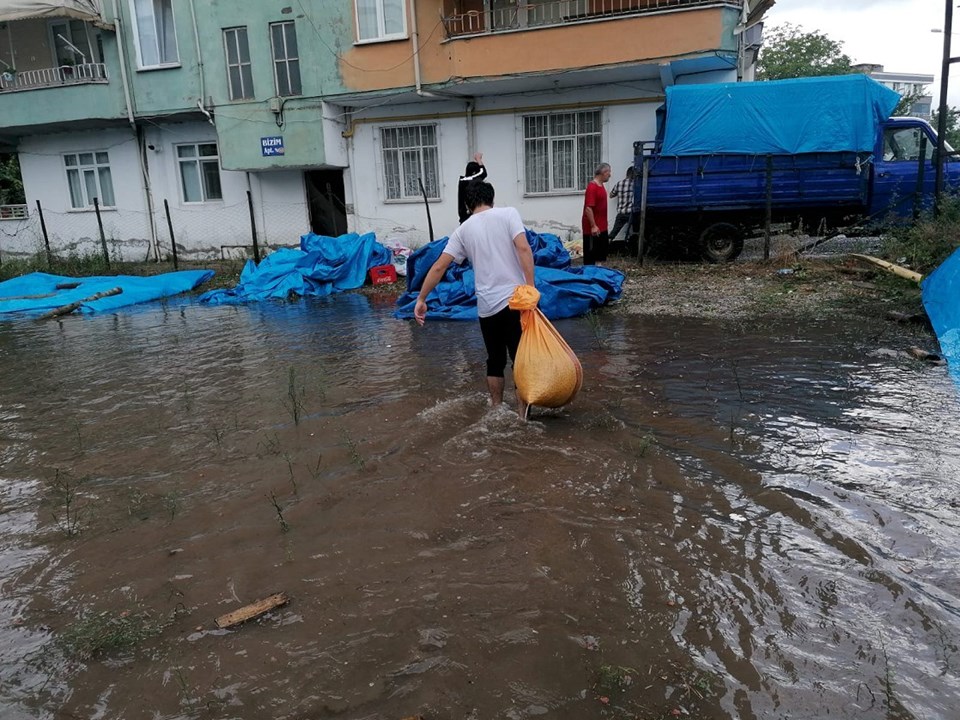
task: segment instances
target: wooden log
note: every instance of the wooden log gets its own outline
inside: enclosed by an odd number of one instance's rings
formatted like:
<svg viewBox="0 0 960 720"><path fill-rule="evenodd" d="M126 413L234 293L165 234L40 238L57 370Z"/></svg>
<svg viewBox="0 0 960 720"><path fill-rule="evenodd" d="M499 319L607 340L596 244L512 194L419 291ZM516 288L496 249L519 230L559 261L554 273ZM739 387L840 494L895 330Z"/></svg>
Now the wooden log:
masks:
<svg viewBox="0 0 960 720"><path fill-rule="evenodd" d="M0 298L0 302L5 301L22 300L43 299L53 297L57 294L55 293L48 293L46 294L24 295L18 296L14 296L4 297Z"/></svg>
<svg viewBox="0 0 960 720"><path fill-rule="evenodd" d="M946 364L944 359L938 354L929 352L915 346L910 348L909 353L911 355L919 360L933 364L940 365Z"/></svg>
<svg viewBox="0 0 960 720"><path fill-rule="evenodd" d="M922 274L875 257L862 254L851 253L851 257L854 257L869 262L903 278L919 283L922 279Z"/></svg>
<svg viewBox="0 0 960 720"><path fill-rule="evenodd" d="M39 317L38 320L44 320L57 317L71 313L82 305L105 297L113 296L123 293L122 287L117 287L109 290L97 293L89 297L52 310Z"/></svg>
<svg viewBox="0 0 960 720"><path fill-rule="evenodd" d="M281 592L262 599L216 618L215 623L220 629L236 626L276 608L286 605L289 601L288 594Z"/></svg>
<svg viewBox="0 0 960 720"><path fill-rule="evenodd" d="M896 311L888 311L886 314L887 319L900 323L909 323L929 326L929 319L926 313L907 313Z"/></svg>

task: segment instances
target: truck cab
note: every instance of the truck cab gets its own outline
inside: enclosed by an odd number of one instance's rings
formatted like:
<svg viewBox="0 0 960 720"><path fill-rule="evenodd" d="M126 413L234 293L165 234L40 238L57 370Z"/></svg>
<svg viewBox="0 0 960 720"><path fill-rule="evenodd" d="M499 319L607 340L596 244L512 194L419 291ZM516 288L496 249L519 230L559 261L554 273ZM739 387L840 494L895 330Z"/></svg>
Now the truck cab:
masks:
<svg viewBox="0 0 960 720"><path fill-rule="evenodd" d="M874 152L873 175L868 213L870 220L879 221L892 217L909 218L931 208L934 194L936 169L935 162L937 142L936 134L928 122L919 118L895 117L884 121ZM944 184L947 191L960 187L960 157L948 144L944 167Z"/></svg>

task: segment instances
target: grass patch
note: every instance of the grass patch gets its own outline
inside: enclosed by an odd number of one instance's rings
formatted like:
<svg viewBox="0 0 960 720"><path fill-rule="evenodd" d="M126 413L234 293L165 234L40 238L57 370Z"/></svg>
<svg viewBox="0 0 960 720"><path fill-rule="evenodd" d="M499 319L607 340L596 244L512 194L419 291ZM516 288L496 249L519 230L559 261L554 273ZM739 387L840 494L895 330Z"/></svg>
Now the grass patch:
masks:
<svg viewBox="0 0 960 720"><path fill-rule="evenodd" d="M62 649L70 656L80 660L97 659L111 653L135 648L143 642L158 635L170 624L171 620L154 618L149 612L143 611L134 612L125 610L120 612L108 611L85 615L65 630L58 641Z"/></svg>
<svg viewBox="0 0 960 720"><path fill-rule="evenodd" d="M960 198L947 198L942 205L942 211L939 217L935 218L930 215L924 216L917 222L907 226L893 228L883 239L882 253L886 259L900 265L904 265L925 275L929 273L960 245Z"/></svg>

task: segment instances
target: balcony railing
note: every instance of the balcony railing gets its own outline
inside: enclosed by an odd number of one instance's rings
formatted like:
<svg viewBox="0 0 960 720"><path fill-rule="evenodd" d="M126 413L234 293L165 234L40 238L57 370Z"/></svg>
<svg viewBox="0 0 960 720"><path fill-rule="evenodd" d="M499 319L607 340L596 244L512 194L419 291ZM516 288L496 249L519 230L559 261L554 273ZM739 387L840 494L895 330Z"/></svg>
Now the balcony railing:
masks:
<svg viewBox="0 0 960 720"><path fill-rule="evenodd" d="M65 65L57 67L13 72L0 72L0 91L16 91L70 85L108 82L106 67L103 63L85 63L74 65Z"/></svg>
<svg viewBox="0 0 960 720"><path fill-rule="evenodd" d="M28 206L23 204L18 204L14 205L0 205L0 220L17 219L26 219L28 216Z"/></svg>
<svg viewBox="0 0 960 720"><path fill-rule="evenodd" d="M469 35L500 32L558 25L567 23L621 16L722 5L742 8L742 0L547 0L543 2L518 0L514 3L494 3L486 9L455 12L445 15L443 20L448 38Z"/></svg>

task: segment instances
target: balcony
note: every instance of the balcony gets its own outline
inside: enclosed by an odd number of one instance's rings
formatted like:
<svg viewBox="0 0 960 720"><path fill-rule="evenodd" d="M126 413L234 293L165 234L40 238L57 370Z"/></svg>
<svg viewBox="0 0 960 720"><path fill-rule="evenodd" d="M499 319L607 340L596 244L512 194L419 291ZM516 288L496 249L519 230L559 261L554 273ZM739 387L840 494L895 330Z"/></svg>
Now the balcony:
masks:
<svg viewBox="0 0 960 720"><path fill-rule="evenodd" d="M12 92L45 88L95 83L108 83L108 78L105 63L82 63L71 65L61 65L56 67L36 69L14 72L7 71L0 73L0 92Z"/></svg>
<svg viewBox="0 0 960 720"><path fill-rule="evenodd" d="M447 39L459 37L548 27L577 22L717 6L742 8L742 0L548 0L544 2L531 2L527 0L445 0L443 21Z"/></svg>

